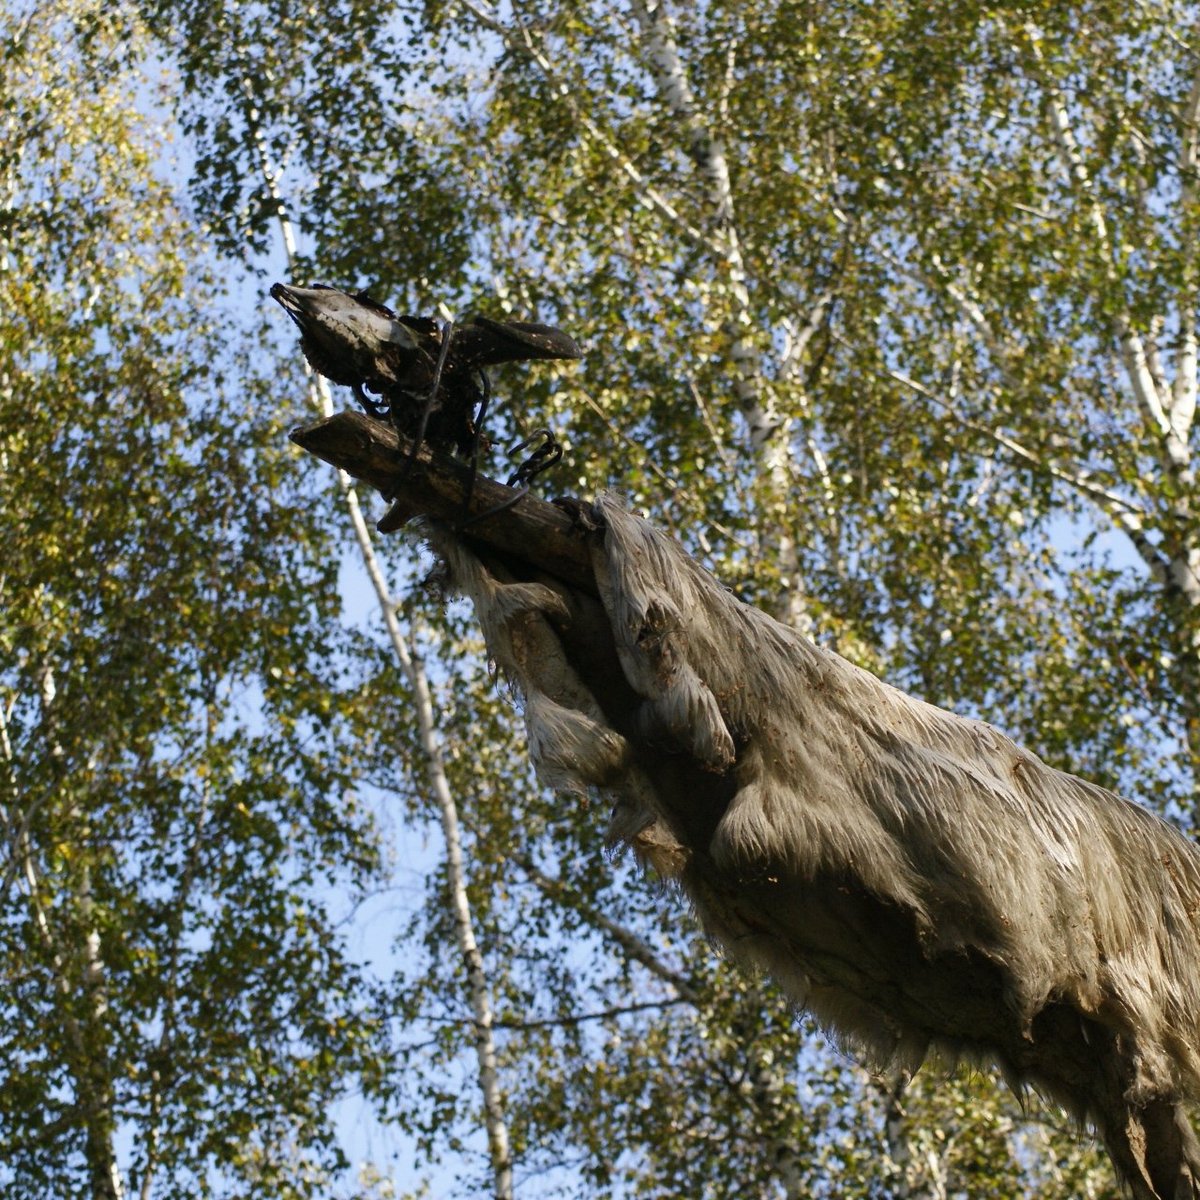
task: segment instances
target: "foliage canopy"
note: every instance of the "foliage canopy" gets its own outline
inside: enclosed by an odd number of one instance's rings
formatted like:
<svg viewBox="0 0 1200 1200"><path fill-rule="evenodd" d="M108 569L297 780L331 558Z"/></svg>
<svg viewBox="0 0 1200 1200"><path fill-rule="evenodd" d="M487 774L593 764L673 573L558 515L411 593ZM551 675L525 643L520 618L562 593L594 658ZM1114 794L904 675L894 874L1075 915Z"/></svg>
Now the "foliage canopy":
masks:
<svg viewBox="0 0 1200 1200"><path fill-rule="evenodd" d="M373 876L378 843L353 789L361 778L400 798L383 819L428 827L428 766L384 643L338 624L336 512L322 475L283 452L283 427L300 412L295 347L221 325L238 262L260 268L284 216L302 231L301 280L364 286L401 310L509 313L561 325L589 347L579 370L500 374L496 441L550 422L569 443L559 490L623 489L741 593L925 699L995 721L1051 762L1117 787L1191 826L1200 774L1200 542L1195 503L1198 8L1180 3L873 4L588 2L168 3L109 7L65 0L43 11L5 9L3 99L0 151L0 363L5 541L0 710L5 716L7 1061L0 1133L28 1193L91 1178L115 1127L133 1131L128 1180L190 1178L219 1195L255 1186L312 1195L331 1185L298 1162L338 1165L325 1105L346 1086L373 1089L426 1156L478 1178L476 1093L461 1075L472 1038L443 872L395 931L403 961L378 1009L331 916ZM542 793L528 776L518 733L461 611L408 586L401 615L422 636L450 784L463 822L471 904L495 1011L517 1184L584 1195L1106 1195L1105 1167L1036 1107L1028 1118L981 1080L867 1080L808 1034L765 983L736 976L695 940L679 910L598 848L599 815ZM164 180L159 104L141 72L166 62L191 182L187 199ZM393 572L412 580L420 556L402 541L381 550Z"/></svg>

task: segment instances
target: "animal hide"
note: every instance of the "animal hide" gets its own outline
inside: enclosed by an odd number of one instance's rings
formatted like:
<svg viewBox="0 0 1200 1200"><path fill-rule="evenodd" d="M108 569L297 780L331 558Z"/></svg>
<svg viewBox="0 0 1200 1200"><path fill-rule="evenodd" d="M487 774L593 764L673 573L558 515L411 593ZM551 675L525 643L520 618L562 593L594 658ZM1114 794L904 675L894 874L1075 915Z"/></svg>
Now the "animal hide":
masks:
<svg viewBox="0 0 1200 1200"><path fill-rule="evenodd" d="M614 804L609 834L684 889L706 930L735 960L774 976L798 1004L871 1059L917 1067L929 1051L997 1063L1014 1087L1032 1085L1097 1126L1119 1171L1138 1200L1200 1196L1200 1148L1181 1105L1200 1093L1200 851L1166 823L1115 794L1049 767L994 728L915 700L734 598L667 537L606 494L582 510L601 602L517 565L478 557L445 528L432 528L430 539L474 604L494 661L522 691L531 755L543 781L554 788L605 792Z"/></svg>

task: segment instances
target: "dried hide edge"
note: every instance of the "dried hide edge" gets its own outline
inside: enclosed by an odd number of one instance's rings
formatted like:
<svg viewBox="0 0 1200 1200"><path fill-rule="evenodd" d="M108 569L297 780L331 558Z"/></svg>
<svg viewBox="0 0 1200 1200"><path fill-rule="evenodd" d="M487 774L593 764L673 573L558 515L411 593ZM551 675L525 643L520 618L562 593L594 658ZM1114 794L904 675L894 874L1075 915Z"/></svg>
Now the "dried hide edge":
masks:
<svg viewBox="0 0 1200 1200"><path fill-rule="evenodd" d="M1200 1196L1200 1149L1179 1103L1200 1093L1200 851L1163 821L1108 791L1049 767L996 729L911 698L734 598L673 542L605 493L593 505L592 562L618 662L632 698L618 704L587 671L578 675L561 594L482 578L450 540L438 545L476 603L491 652L525 692L531 751L546 781L603 789L620 797L611 830L681 884L710 934L735 958L768 972L838 1035L875 1057L917 1066L930 1046L949 1056L997 1062L1013 1085L1031 1084L1099 1127L1120 1174L1138 1200Z"/></svg>
<svg viewBox="0 0 1200 1200"><path fill-rule="evenodd" d="M640 862L665 878L678 877L689 855L659 819L650 784L632 760L628 741L609 725L598 703L569 663L549 618L570 622L569 606L561 594L547 584L515 582L500 564L486 565L446 528L431 521L424 530L431 546L447 565L452 586L466 594L475 608L490 656L521 697L531 759L540 782L551 789L579 794L595 791L614 804L606 844L631 846Z"/></svg>
<svg viewBox="0 0 1200 1200"><path fill-rule="evenodd" d="M695 593L684 587L675 596L653 585L663 565L660 543L626 536L635 528L618 523L609 525L603 542L593 543L593 565L601 597L613 628L618 656L630 684L645 698L636 720L645 737L688 751L710 770L722 771L734 761L734 741L717 700L687 656L687 651L704 640L696 622ZM603 503L596 508L604 514Z"/></svg>

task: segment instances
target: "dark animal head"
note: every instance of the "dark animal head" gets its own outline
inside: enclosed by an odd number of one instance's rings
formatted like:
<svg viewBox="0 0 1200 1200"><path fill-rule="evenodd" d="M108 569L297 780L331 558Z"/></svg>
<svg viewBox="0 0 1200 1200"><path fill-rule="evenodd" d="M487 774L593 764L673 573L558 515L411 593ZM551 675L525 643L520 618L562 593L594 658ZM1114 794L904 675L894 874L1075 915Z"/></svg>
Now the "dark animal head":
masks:
<svg viewBox="0 0 1200 1200"><path fill-rule="evenodd" d="M269 291L301 329L301 347L312 367L333 382L349 386L364 385L381 394L396 388L413 391L429 384L441 349L442 328L431 318L399 316L363 292L351 293L323 285L306 288L277 283ZM581 358L580 348L571 337L554 327L528 322L503 322L477 315L453 326L453 339L445 365L449 375L508 362Z"/></svg>

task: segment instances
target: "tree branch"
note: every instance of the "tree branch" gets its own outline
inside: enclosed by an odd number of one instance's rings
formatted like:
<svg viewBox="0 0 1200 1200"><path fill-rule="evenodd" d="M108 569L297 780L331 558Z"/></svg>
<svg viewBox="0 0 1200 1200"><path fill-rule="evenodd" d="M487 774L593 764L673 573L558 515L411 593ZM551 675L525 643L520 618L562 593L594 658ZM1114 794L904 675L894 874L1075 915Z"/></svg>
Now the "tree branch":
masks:
<svg viewBox="0 0 1200 1200"><path fill-rule="evenodd" d="M1039 471L1065 483L1098 505L1109 519L1128 536L1157 583L1171 584L1169 560L1150 539L1145 528L1145 512L1118 494L1091 482L1085 477L1044 458L1003 432L961 414L953 405L921 383L892 368L870 368L874 374L894 380L930 401L963 428L982 435Z"/></svg>
<svg viewBox="0 0 1200 1200"><path fill-rule="evenodd" d="M711 241L702 231L685 219L670 201L651 185L636 165L576 100L571 86L554 67L548 56L536 43L528 25L519 19L515 30L496 15L474 0L460 0L462 6L486 28L499 36L507 48L530 59L542 72L580 127L638 190L639 195L646 207L663 215L694 243L712 248Z"/></svg>
<svg viewBox="0 0 1200 1200"><path fill-rule="evenodd" d="M638 962L659 979L672 987L679 998L698 1008L702 1007L703 999L691 981L660 958L648 944L629 929L586 902L563 881L545 874L529 859L522 857L517 860L527 877L550 899L583 917L586 922L609 936L630 959Z"/></svg>
<svg viewBox="0 0 1200 1200"><path fill-rule="evenodd" d="M648 1010L657 1010L689 1002L683 997L676 996L622 1006L616 1006L597 1011L570 1016L519 1021L497 1020L492 1028L510 1031L523 1031L547 1027L564 1027L575 1026L592 1021L603 1020Z"/></svg>

